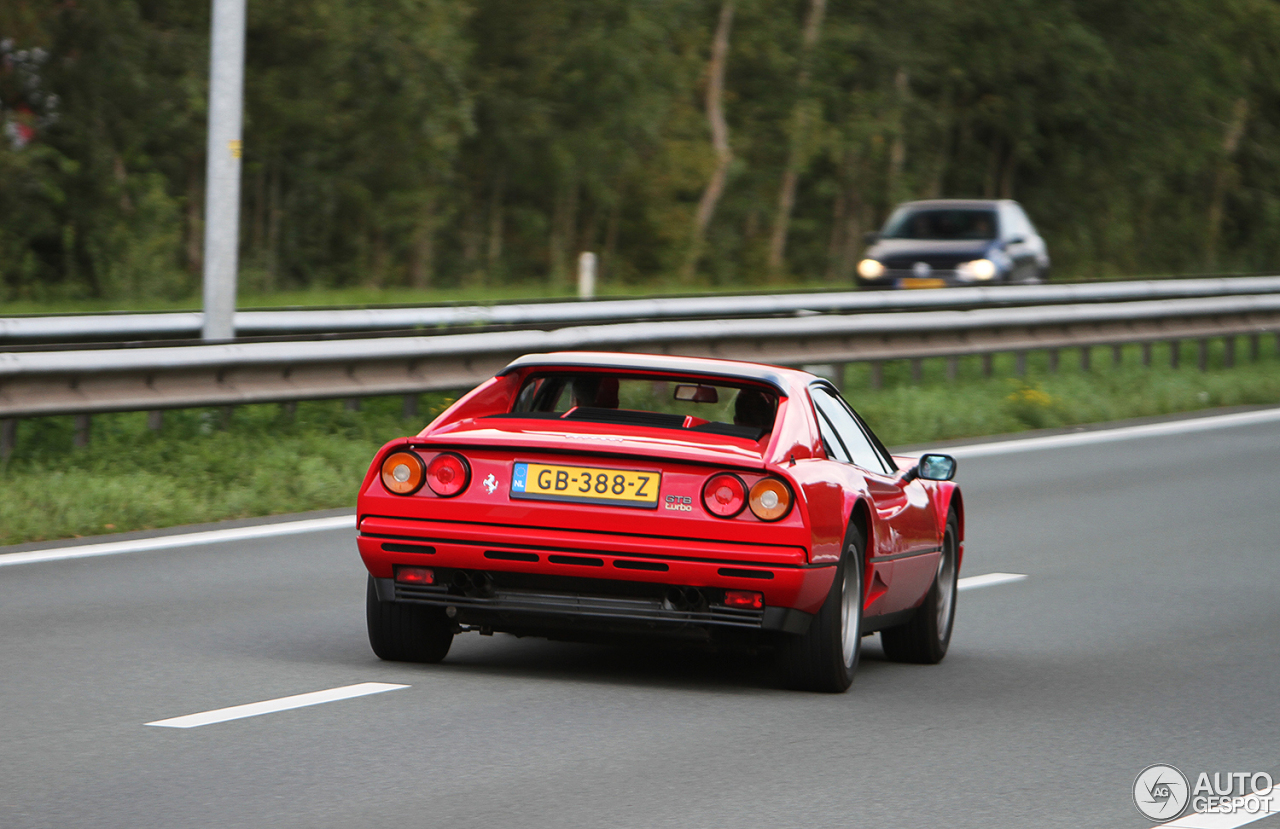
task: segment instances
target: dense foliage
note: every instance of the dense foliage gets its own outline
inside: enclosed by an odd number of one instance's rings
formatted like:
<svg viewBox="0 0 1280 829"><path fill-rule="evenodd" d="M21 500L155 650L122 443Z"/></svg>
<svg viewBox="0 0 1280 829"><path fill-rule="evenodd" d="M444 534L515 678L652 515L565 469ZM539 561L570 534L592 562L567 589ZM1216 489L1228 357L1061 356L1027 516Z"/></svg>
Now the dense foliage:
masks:
<svg viewBox="0 0 1280 829"><path fill-rule="evenodd" d="M303 287L567 284L579 250L599 251L606 290L609 283L768 284L799 277L845 281L861 251L861 239L899 199L922 196L1010 196L1023 202L1048 239L1060 275L1269 268L1280 258L1280 8L1273 0L1153 0L1140 4L1085 0L845 0L309 0L250 0L242 222L242 289L255 292ZM194 295L199 281L209 3L170 0L5 0L0 15L0 300Z"/></svg>

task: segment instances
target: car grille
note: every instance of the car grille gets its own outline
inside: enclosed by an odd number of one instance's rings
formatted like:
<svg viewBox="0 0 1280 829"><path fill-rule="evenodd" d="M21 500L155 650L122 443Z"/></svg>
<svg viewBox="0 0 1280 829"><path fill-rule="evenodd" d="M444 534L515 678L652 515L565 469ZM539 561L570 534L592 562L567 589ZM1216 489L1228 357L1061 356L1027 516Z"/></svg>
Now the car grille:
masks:
<svg viewBox="0 0 1280 829"><path fill-rule="evenodd" d="M883 275L880 279L884 281L916 278L939 279L949 280L956 277L956 271L952 269L945 269L933 268L926 274L916 274L912 268L886 268Z"/></svg>
<svg viewBox="0 0 1280 829"><path fill-rule="evenodd" d="M929 265L931 269L940 270L953 270L961 263L981 257L979 253L962 256L950 255L938 256L888 257L881 261L886 269L896 270L911 271L916 263L921 262Z"/></svg>

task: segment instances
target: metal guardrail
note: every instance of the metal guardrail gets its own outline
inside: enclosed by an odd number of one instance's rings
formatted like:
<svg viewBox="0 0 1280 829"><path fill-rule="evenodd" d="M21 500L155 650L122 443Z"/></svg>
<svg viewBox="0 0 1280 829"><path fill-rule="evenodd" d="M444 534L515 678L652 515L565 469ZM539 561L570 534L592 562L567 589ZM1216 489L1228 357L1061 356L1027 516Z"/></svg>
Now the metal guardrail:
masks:
<svg viewBox="0 0 1280 829"><path fill-rule="evenodd" d="M715 319L830 314L853 314L1014 306L1128 302L1163 299L1280 294L1280 275L1149 280L1126 282L996 286L908 291L863 291L760 295L680 297L432 307L316 310L238 311L235 316L236 331L242 336L307 335L425 329L454 329L469 326L531 326L554 327L645 320ZM0 346L39 343L195 338L201 333L202 315L196 311L170 313L85 315L0 318Z"/></svg>
<svg viewBox="0 0 1280 829"><path fill-rule="evenodd" d="M329 341L243 343L70 351L0 352L0 418L142 410L404 394L472 387L521 354L562 350L594 350L673 353L796 365L948 356L1197 339L1280 332L1280 295L1035 307L737 320L654 322L466 334Z"/></svg>

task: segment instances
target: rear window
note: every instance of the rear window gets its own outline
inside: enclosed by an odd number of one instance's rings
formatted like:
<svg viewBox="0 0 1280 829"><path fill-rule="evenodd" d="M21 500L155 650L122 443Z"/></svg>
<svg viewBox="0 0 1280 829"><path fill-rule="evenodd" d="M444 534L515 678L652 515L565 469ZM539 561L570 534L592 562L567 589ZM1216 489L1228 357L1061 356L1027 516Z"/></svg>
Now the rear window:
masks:
<svg viewBox="0 0 1280 829"><path fill-rule="evenodd" d="M996 238L997 226L996 214L993 210L975 209L916 209L900 211L891 217L882 235L886 239L955 240L988 240Z"/></svg>
<svg viewBox="0 0 1280 829"><path fill-rule="evenodd" d="M516 416L630 424L709 432L758 440L773 429L778 403L777 393L764 387L715 379L677 376L627 375L600 372L556 373L532 374L523 384L507 417Z"/></svg>

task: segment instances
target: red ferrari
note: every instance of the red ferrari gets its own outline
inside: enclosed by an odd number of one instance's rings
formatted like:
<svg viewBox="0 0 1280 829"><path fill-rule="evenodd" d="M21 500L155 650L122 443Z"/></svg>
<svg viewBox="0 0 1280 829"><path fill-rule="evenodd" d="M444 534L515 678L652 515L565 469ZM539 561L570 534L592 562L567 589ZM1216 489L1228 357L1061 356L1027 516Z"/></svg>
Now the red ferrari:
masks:
<svg viewBox="0 0 1280 829"><path fill-rule="evenodd" d="M936 664L948 651L964 534L963 505L950 456L892 457L828 381L802 371L743 362L655 355L584 353L531 354L516 360L458 401L416 436L393 440L379 451L358 494L358 548L368 570L367 619L371 647L381 659L438 663L460 631L592 641L638 634L776 649L790 685L835 693L848 689L858 663L862 637L879 630L888 659Z"/></svg>

